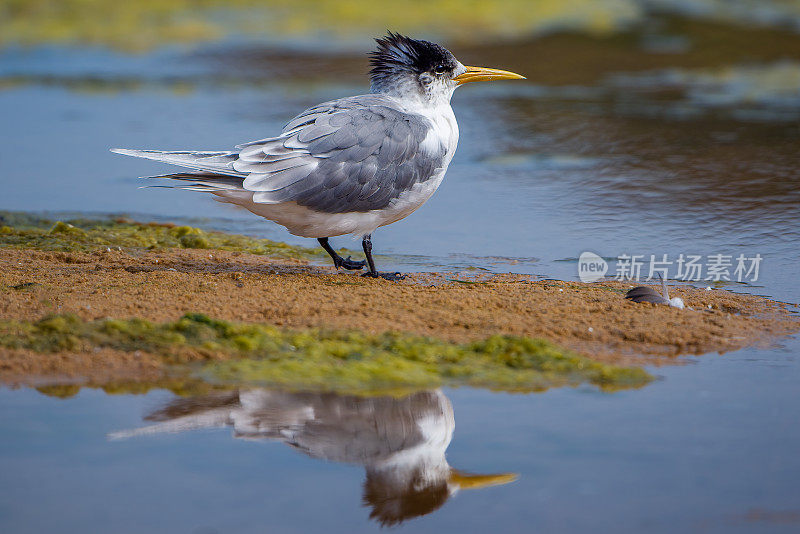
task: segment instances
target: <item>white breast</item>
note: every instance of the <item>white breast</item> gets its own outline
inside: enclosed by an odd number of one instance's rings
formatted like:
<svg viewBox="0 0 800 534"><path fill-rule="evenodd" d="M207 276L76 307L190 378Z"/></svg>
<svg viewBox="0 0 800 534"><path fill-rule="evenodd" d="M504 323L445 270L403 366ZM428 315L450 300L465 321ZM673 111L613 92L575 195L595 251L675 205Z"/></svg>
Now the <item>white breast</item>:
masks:
<svg viewBox="0 0 800 534"><path fill-rule="evenodd" d="M438 188L442 181L457 147L459 135L458 125L451 105L447 102L435 107L409 107L405 111L422 114L431 121L433 127L421 144L422 156L439 154L442 146L446 149L443 165L432 178L423 182L415 184L411 190L403 193L396 199L388 209L382 211L381 222L380 226L390 224L406 217L412 213L428 200Z"/></svg>
<svg viewBox="0 0 800 534"><path fill-rule="evenodd" d="M434 107L414 107L405 111L421 114L431 121L433 127L422 143L422 149L430 153L438 153L440 145L443 145L446 149L446 155L444 169L448 166L455 152L458 143L459 133L457 122L452 108L448 102Z"/></svg>

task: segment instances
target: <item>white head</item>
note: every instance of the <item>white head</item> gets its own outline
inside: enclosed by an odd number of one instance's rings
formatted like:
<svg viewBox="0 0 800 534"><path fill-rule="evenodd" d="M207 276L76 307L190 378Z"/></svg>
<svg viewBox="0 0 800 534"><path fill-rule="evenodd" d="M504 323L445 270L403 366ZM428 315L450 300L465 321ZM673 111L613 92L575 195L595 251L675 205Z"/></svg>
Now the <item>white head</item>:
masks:
<svg viewBox="0 0 800 534"><path fill-rule="evenodd" d="M451 52L438 44L423 40L413 39L390 31L387 36L377 39L378 49L370 54L370 64L371 92L387 94L402 99L409 99L434 106L443 102L447 103L458 86L468 82L507 79L524 79L524 77L511 72L480 67L468 67L459 62Z"/></svg>

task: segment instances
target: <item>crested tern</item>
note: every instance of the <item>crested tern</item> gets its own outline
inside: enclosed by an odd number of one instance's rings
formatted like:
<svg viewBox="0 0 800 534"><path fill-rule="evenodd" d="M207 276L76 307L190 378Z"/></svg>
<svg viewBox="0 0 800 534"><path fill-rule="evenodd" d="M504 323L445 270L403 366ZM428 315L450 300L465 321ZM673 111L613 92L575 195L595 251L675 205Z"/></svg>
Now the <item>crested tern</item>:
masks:
<svg viewBox="0 0 800 534"><path fill-rule="evenodd" d="M112 149L116 153L159 161L188 169L188 171L156 176L187 182L170 187L212 193L221 201L241 206L253 213L284 226L294 235L316 238L338 268L357 270L367 267L366 276L395 280L403 277L398 273L378 273L373 262L371 235L377 228L399 221L423 205L438 188L453 157L460 134L450 101L456 88L469 82L525 78L509 71L463 65L449 50L435 43L390 32L385 37L376 39L378 49L370 54L370 93L326 102L307 109L287 123L280 135L238 145L232 151L179 151ZM361 237L365 262L341 257L331 246L328 238L348 234Z"/></svg>

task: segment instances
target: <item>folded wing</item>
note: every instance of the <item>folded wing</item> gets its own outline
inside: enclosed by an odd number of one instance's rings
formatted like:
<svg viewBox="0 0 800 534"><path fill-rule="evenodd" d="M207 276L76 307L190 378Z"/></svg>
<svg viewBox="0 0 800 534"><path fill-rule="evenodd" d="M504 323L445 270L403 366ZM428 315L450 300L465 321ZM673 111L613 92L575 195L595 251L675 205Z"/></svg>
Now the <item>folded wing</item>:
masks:
<svg viewBox="0 0 800 534"><path fill-rule="evenodd" d="M280 137L266 139L239 146L239 157L232 165L234 171L246 175L242 188L253 192L253 202L269 204L291 202L325 213L362 212L385 208L402 193L429 179L444 166L446 147L428 137L433 125L424 116L400 112L380 95L365 95L322 104L307 110L288 123Z"/></svg>

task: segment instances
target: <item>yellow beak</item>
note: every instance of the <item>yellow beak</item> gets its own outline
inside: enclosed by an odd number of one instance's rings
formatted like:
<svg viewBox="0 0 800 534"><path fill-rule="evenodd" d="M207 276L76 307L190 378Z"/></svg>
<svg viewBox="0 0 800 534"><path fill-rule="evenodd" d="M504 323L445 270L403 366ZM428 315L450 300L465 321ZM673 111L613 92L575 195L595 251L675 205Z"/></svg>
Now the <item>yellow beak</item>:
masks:
<svg viewBox="0 0 800 534"><path fill-rule="evenodd" d="M466 66L467 71L454 78L460 86L461 85L467 83L479 81L488 81L510 79L526 79L524 76L508 71L483 67Z"/></svg>
<svg viewBox="0 0 800 534"><path fill-rule="evenodd" d="M448 482L456 486L461 489L476 489L507 484L514 481L518 478L517 474L511 473L484 475L479 475L464 473L453 469L450 474Z"/></svg>

